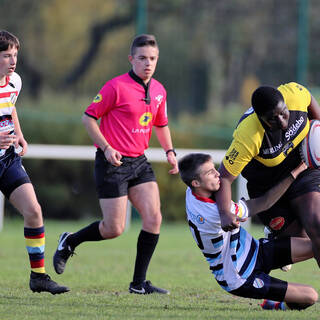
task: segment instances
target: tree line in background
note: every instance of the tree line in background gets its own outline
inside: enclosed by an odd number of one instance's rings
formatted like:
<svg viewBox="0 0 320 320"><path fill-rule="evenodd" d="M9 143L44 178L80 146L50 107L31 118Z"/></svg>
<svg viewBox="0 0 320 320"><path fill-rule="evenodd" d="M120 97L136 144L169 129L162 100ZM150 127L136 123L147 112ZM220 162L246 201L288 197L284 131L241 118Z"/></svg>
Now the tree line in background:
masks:
<svg viewBox="0 0 320 320"><path fill-rule="evenodd" d="M254 79L259 83L276 84L296 80L298 5L299 0L237 0L223 1L201 0L148 0L147 5L148 32L156 35L160 45L160 58L157 76L166 86L169 94L170 112L175 116L184 111L197 112L241 102L242 93L247 82ZM44 90L49 89L60 94L79 94L92 97L107 79L128 70L129 66L127 59L130 41L135 34L137 1L129 0L93 0L89 1L71 0L66 1L62 0L1 0L0 18L3 27L18 35L21 41L20 61L18 71L22 74L28 94L35 98L39 97ZM309 30L309 70L308 85L315 87L319 78L319 44L317 40L320 32L320 23L318 17L320 10L320 2L316 0L309 0L308 22Z"/></svg>
<svg viewBox="0 0 320 320"><path fill-rule="evenodd" d="M223 149L227 147L233 130L241 113L249 106L251 92L260 84L278 85L285 82L296 81L298 0L237 0L223 1L201 0L148 0L147 4L148 32L156 35L160 48L160 57L155 77L165 85L168 93L168 110L175 147ZM0 0L0 17L3 28L17 35L21 42L17 71L23 78L23 89L17 105L23 130L29 143L74 144L92 144L81 123L81 115L99 89L109 79L130 69L127 59L130 44L136 32L137 1L131 0L27 0ZM45 216L57 218L77 218L101 214L95 198L92 163L86 162L35 160L25 159L25 165L35 185ZM167 175L168 167L164 164L155 164L161 192L164 217L173 220L184 218L184 186L178 178ZM317 40L320 32L320 22L318 18L320 2L316 0L309 0L308 24L309 28L309 70L307 86L313 88L318 86L320 45ZM153 139L150 145L159 147ZM7 204L9 212L13 212L12 208Z"/></svg>

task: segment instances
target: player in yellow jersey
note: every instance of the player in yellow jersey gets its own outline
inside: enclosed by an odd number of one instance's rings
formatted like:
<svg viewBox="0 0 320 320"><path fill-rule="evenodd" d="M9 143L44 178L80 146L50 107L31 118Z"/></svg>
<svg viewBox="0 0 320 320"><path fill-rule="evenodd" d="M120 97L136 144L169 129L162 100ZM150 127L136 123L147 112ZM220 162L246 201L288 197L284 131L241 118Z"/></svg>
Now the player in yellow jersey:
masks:
<svg viewBox="0 0 320 320"><path fill-rule="evenodd" d="M320 107L315 99L306 88L299 84L292 82L278 87L262 86L256 89L252 96L252 106L241 118L233 135L233 140L223 160L219 169L221 176L221 187L216 196L221 216L222 228L226 231L232 230L238 226L235 216L230 212L231 188L232 183L240 173L248 180L247 187L249 196L253 198L258 197L278 182L301 162L298 147L309 130L309 119L320 119ZM275 205L268 210L259 214L259 218L272 232L274 236L292 235L297 236L309 236L312 241L314 255L320 267L320 204L320 170L314 169L309 169L302 173Z"/></svg>

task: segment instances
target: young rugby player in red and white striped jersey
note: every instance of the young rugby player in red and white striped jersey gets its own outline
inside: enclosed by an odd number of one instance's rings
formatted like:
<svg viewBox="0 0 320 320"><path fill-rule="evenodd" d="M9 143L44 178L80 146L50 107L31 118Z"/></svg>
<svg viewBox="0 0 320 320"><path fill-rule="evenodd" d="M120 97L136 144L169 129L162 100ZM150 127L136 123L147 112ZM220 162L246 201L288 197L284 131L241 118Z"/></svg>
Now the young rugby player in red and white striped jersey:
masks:
<svg viewBox="0 0 320 320"><path fill-rule="evenodd" d="M45 240L45 236L43 220L41 208L37 200L33 186L22 164L21 157L27 152L27 143L21 130L15 105L18 96L22 85L20 76L15 72L17 60L18 52L20 46L18 38L3 29L0 33L0 190L13 205L24 217L24 234L31 267L30 284L30 289L34 292L40 292L45 291L55 294L63 293L69 291L67 287L59 285L51 279L45 272L44 258ZM20 152L15 151L20 147Z"/></svg>

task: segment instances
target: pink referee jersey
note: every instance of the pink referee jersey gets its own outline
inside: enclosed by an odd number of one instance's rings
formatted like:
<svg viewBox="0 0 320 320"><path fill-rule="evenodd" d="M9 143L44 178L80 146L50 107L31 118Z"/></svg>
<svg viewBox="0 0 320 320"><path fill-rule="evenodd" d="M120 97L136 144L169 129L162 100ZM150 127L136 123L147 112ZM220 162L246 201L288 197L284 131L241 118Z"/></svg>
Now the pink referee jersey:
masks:
<svg viewBox="0 0 320 320"><path fill-rule="evenodd" d="M106 83L85 111L86 114L96 119L101 119L100 124L100 130L110 145L124 156L135 157L142 155L149 145L149 141L151 137L153 125L158 126L166 126L168 123L166 107L166 91L160 82L152 78L146 87L142 80L131 71L129 73L116 77Z"/></svg>

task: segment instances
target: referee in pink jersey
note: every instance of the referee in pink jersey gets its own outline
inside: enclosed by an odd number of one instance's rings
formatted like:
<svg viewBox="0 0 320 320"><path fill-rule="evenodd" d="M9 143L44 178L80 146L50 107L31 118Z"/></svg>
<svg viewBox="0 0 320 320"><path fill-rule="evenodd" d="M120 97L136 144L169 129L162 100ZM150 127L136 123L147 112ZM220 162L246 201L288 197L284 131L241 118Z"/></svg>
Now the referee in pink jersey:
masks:
<svg viewBox="0 0 320 320"><path fill-rule="evenodd" d="M146 33L135 37L131 46L129 58L132 68L128 73L116 77L105 84L86 110L83 116L83 122L97 149L95 163L95 175L96 187L103 216L102 220L93 223L75 233L65 232L60 235L58 247L53 258L54 268L58 274L63 273L68 259L80 243L87 241L97 241L116 238L122 234L125 228L127 203L129 199L142 218L142 228L137 241L137 251L133 279L129 286L129 293L148 294L154 293L169 294L167 290L154 286L151 282L146 280L146 275L149 264L159 238L160 229L162 218L160 208L160 201L159 190L153 170L144 153L148 147L152 132L154 126L158 140L167 156L167 160L172 167L169 174L178 174L178 168L175 151L173 147L168 122L166 106L166 91L162 84L152 77L155 71L159 55L159 50L155 37ZM100 125L96 122L100 119Z"/></svg>

